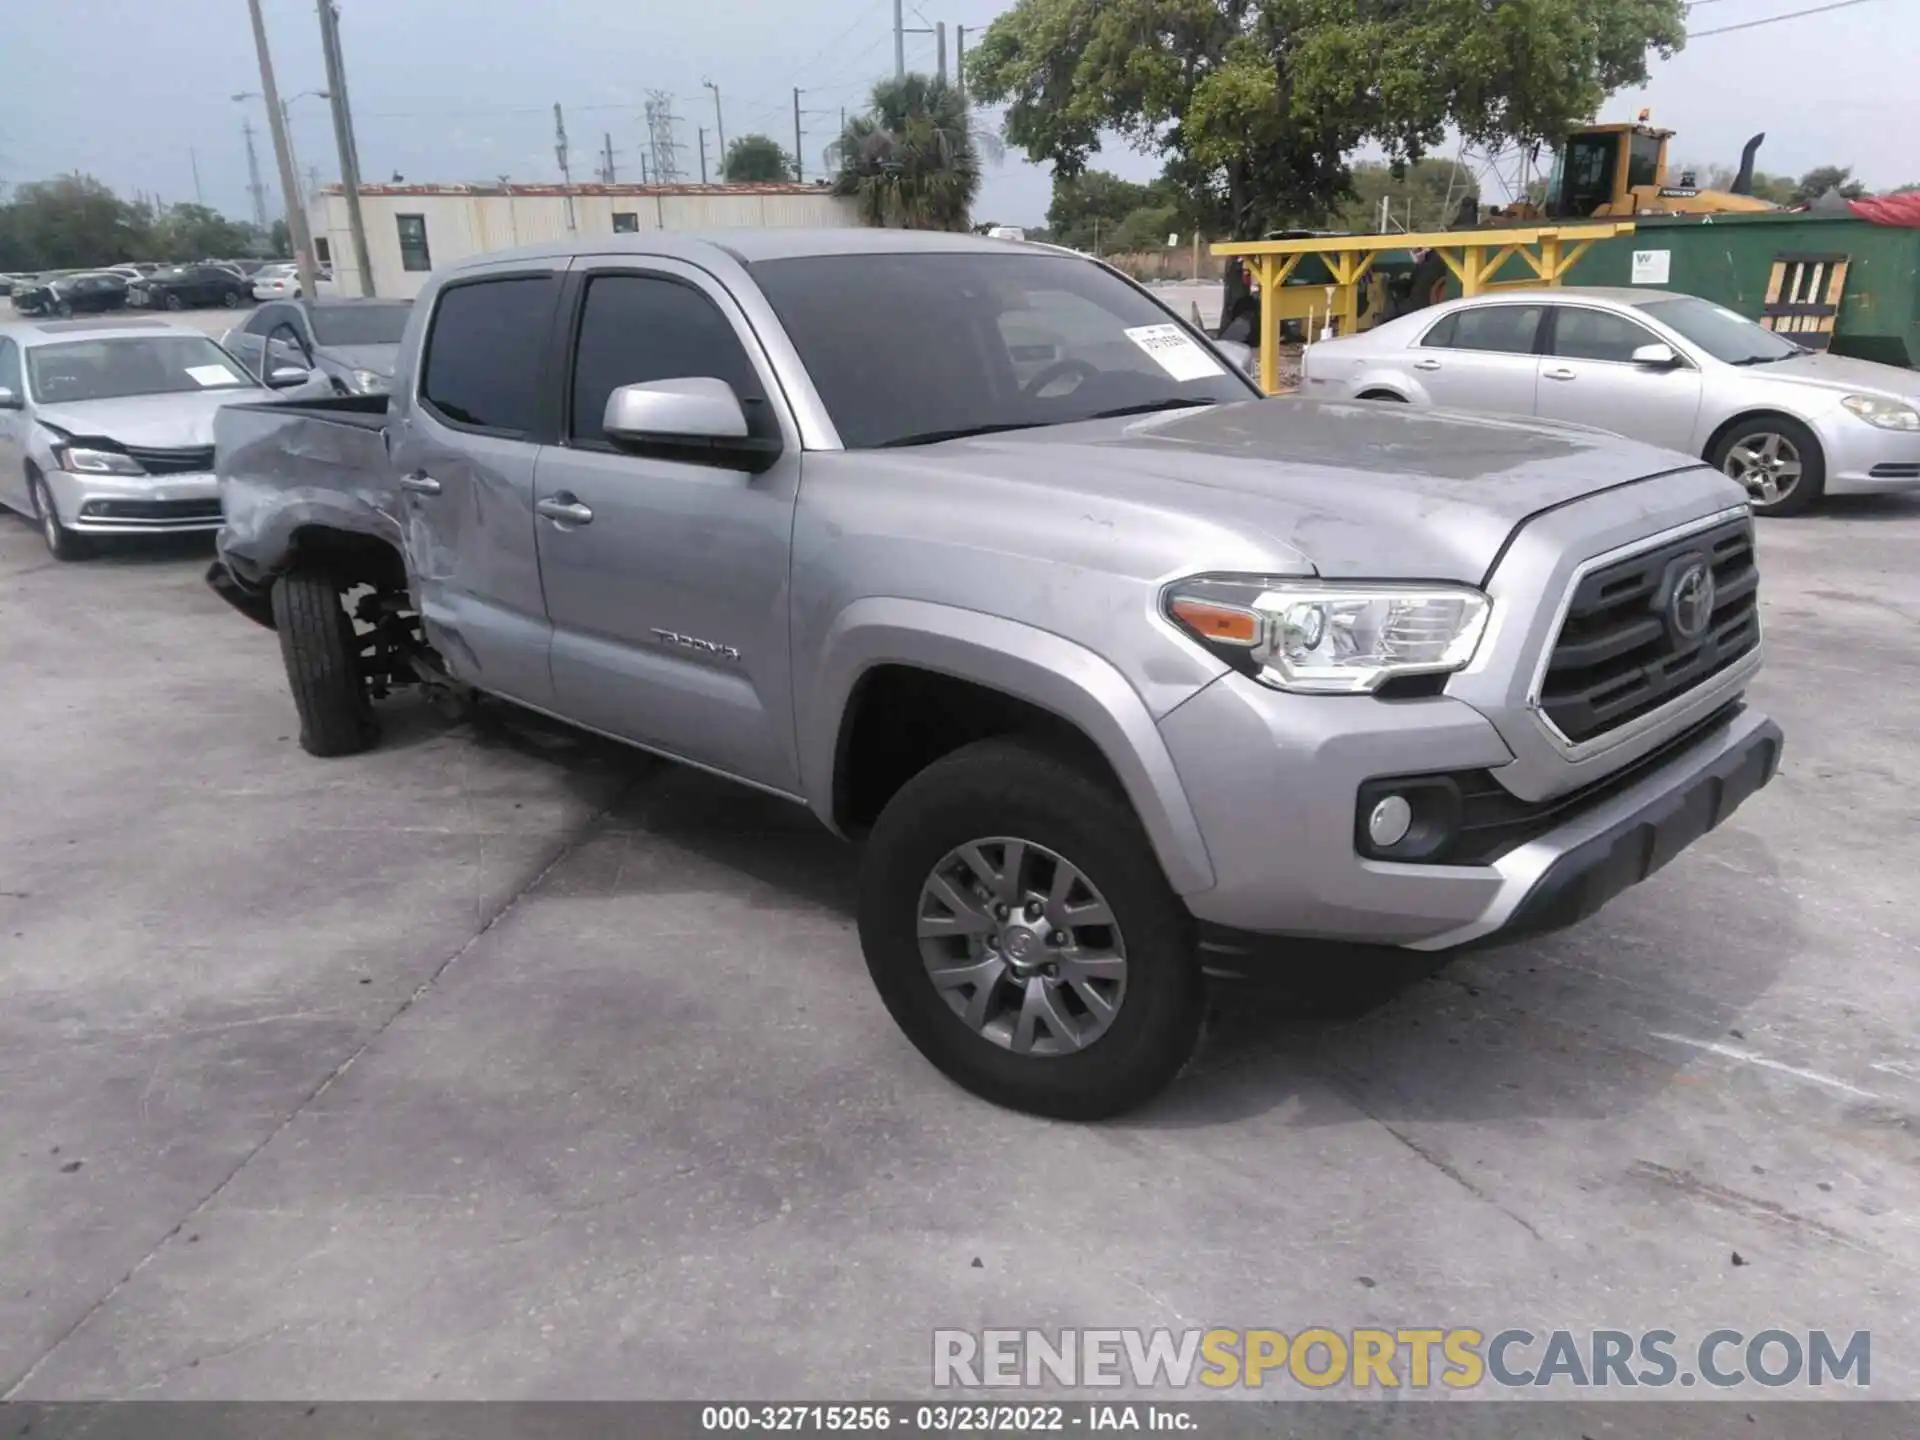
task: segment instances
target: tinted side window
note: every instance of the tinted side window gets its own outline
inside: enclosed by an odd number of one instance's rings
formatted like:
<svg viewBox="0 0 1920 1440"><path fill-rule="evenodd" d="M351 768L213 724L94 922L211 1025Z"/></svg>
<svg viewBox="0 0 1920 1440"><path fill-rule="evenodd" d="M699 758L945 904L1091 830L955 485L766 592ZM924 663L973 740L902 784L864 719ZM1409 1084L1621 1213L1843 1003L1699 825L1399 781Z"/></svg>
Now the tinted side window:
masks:
<svg viewBox="0 0 1920 1440"><path fill-rule="evenodd" d="M711 376L729 382L744 402L763 397L760 382L730 322L702 292L671 279L631 275L604 275L592 279L587 290L574 363L570 431L575 441L594 442L604 440L603 419L608 396L618 386L667 379Z"/></svg>
<svg viewBox="0 0 1920 1440"><path fill-rule="evenodd" d="M442 418L457 424L520 435L536 427L542 361L558 284L554 276L504 278L451 286L442 292L428 333L420 389L421 399Z"/></svg>
<svg viewBox="0 0 1920 1440"><path fill-rule="evenodd" d="M1562 307L1557 310L1553 349L1561 357L1622 362L1630 361L1633 350L1643 345L1658 343L1657 337L1637 324L1609 312L1582 308Z"/></svg>
<svg viewBox="0 0 1920 1440"><path fill-rule="evenodd" d="M283 314L274 307L268 306L257 309L249 318L243 328L243 333L257 335L265 335L283 318Z"/></svg>
<svg viewBox="0 0 1920 1440"><path fill-rule="evenodd" d="M1427 331L1420 342L1421 348L1452 348L1457 328L1458 312L1445 317Z"/></svg>
<svg viewBox="0 0 1920 1440"><path fill-rule="evenodd" d="M1453 349L1518 354L1528 354L1533 351L1543 311L1539 306L1497 305L1459 311L1454 314L1455 330L1449 344Z"/></svg>

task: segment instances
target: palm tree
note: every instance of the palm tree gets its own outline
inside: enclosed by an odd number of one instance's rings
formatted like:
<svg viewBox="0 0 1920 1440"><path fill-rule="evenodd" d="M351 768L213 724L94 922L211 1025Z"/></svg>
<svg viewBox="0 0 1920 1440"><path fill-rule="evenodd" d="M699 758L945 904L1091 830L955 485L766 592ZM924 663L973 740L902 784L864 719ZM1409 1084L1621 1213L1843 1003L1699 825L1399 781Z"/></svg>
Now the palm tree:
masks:
<svg viewBox="0 0 1920 1440"><path fill-rule="evenodd" d="M917 73L876 83L867 112L851 118L828 153L829 164L837 167L834 192L856 198L861 217L872 226L967 231L970 207L981 186L981 152L997 150L998 140L976 127L964 96L949 82Z"/></svg>

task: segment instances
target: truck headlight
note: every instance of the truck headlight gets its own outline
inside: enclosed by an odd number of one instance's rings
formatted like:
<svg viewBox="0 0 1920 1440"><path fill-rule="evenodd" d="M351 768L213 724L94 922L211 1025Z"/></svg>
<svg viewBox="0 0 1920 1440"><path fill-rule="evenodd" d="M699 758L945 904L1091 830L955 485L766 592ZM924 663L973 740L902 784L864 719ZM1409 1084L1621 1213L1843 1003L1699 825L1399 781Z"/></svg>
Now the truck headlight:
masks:
<svg viewBox="0 0 1920 1440"><path fill-rule="evenodd" d="M1169 620L1218 654L1244 657L1255 678L1278 689L1302 693L1346 694L1371 692L1394 677L1454 672L1470 662L1487 625L1492 603L1482 592L1468 587L1204 575L1174 583L1163 594L1163 610Z"/></svg>
<svg viewBox="0 0 1920 1440"><path fill-rule="evenodd" d="M374 371L362 369L354 369L350 376L352 387L358 394L369 395L385 393L388 387L388 378Z"/></svg>
<svg viewBox="0 0 1920 1440"><path fill-rule="evenodd" d="M123 453L68 446L55 448L54 456L61 469L72 473L126 475L145 475L145 469L130 456Z"/></svg>
<svg viewBox="0 0 1920 1440"><path fill-rule="evenodd" d="M1904 431L1920 431L1920 410L1913 405L1884 397L1854 394L1842 397L1841 404L1858 417L1879 428Z"/></svg>

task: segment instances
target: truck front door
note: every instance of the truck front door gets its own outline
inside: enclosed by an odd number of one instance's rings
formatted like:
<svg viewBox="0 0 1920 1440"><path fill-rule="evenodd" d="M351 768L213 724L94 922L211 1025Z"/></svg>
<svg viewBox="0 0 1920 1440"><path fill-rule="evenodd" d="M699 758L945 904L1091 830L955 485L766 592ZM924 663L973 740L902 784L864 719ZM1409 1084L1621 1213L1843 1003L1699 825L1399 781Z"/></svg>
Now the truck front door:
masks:
<svg viewBox="0 0 1920 1440"><path fill-rule="evenodd" d="M762 349L731 295L703 270L656 256L578 259L568 287L575 334L560 443L541 452L536 478L538 552L552 634L552 670L558 712L569 719L784 793L797 792L788 634L789 555L800 464L798 433ZM722 378L741 399L751 425L785 444L781 457L761 474L731 468L726 458L625 454L605 437L602 421L609 394L622 385L691 377Z"/></svg>
<svg viewBox="0 0 1920 1440"><path fill-rule="evenodd" d="M408 562L427 635L456 677L487 691L545 708L553 702L548 660L549 637L535 544L533 508L536 458L552 432L544 363L565 260L515 264L460 279L438 289L407 402L389 439Z"/></svg>

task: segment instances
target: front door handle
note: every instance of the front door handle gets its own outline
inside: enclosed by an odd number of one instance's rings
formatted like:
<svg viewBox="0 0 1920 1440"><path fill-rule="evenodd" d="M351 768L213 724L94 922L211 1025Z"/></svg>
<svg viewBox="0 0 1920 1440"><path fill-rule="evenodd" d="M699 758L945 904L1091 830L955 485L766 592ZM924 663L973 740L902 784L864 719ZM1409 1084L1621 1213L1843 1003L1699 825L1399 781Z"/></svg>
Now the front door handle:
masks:
<svg viewBox="0 0 1920 1440"><path fill-rule="evenodd" d="M422 495L439 495L442 491L441 482L431 476L421 472L415 472L403 476L399 482L402 489Z"/></svg>
<svg viewBox="0 0 1920 1440"><path fill-rule="evenodd" d="M1413 363L1413 368L1424 371L1433 371L1441 368L1441 362L1431 359L1423 359Z"/></svg>
<svg viewBox="0 0 1920 1440"><path fill-rule="evenodd" d="M591 523L594 514L590 508L564 492L557 495L537 501L535 507L537 513L559 524L568 525L585 525Z"/></svg>
<svg viewBox="0 0 1920 1440"><path fill-rule="evenodd" d="M1569 381L1576 378L1576 372L1569 368L1564 368L1549 369L1544 372L1546 378L1562 381Z"/></svg>

